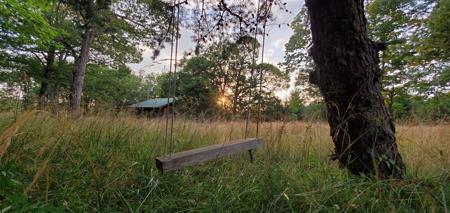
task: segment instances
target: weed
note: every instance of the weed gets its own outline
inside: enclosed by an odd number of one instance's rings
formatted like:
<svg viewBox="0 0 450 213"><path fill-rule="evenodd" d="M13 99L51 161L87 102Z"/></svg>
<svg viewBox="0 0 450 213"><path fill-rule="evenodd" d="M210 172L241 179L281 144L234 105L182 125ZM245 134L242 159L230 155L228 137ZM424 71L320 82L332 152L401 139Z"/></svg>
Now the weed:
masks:
<svg viewBox="0 0 450 213"><path fill-rule="evenodd" d="M254 153L255 161L250 163L246 154L230 156L197 166L193 166L163 175L159 174L154 164L154 158L161 155L241 138L244 132L245 122L233 121L228 122L216 121L203 122L181 119L175 121L173 146L164 145L165 120L161 119L147 119L124 115L101 115L73 118L63 115L55 116L43 113L35 113L26 117L19 126L8 114L0 114L0 130L3 140L0 147L6 147L2 152L0 171L0 211L18 212L43 211L89 212L93 211L110 212L299 212L309 211L332 212L338 211L349 212L400 212L423 211L447 212L450 205L450 146L448 142L450 135L450 126L443 124L430 126L404 124L398 127L397 137L400 149L407 165L407 177L403 180L378 180L362 176L353 176L338 167L337 163L330 161L329 156L333 149L328 127L325 123L281 122L262 123L261 136L265 141L265 146Z"/></svg>

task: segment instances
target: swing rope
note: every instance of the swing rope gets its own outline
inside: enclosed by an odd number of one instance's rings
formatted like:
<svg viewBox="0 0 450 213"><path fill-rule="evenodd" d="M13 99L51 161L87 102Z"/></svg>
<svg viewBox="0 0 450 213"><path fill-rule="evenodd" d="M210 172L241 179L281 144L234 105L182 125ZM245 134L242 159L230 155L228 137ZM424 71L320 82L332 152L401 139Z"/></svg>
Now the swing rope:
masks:
<svg viewBox="0 0 450 213"><path fill-rule="evenodd" d="M173 131L174 127L175 109L176 98L177 78L178 58L178 51L179 37L178 39L179 31L179 27L180 7L180 0L178 0L177 7L177 16L175 20L176 31L175 52L174 68L173 77L173 82L174 80L172 91L172 96L173 104L172 102L171 129L170 142L169 147L170 155L172 155L173 151Z"/></svg>
<svg viewBox="0 0 450 213"><path fill-rule="evenodd" d="M179 0L177 5L177 0L173 0L173 6L171 14L171 22L169 27L172 27L171 32L171 48L170 55L169 76L170 80L169 81L169 94L167 100L167 105L170 106L170 100L172 97L172 110L170 114L170 132L169 129L169 114L166 110L165 134L164 147L164 154L168 153L172 156L173 148L173 135L175 111L176 88L175 90L177 84L176 80L177 64L178 42L179 26L179 19L180 9L179 11L180 0ZM178 6L177 12L176 17L175 16L175 11ZM169 143L169 148L167 151L167 143ZM175 50L173 49L175 45Z"/></svg>
<svg viewBox="0 0 450 213"><path fill-rule="evenodd" d="M258 67L259 77L259 86L255 81L255 90L257 90L258 99L257 110L256 137L257 138L259 137L259 133L261 120L261 114L262 94L262 90L263 72L261 68L262 67ZM260 16L259 17L261 0L258 0L257 18L255 26L254 43L253 48L252 63L252 67L250 79L251 84L253 84L254 68L256 65L256 41ZM267 0L264 0L264 5L266 9L263 19L264 19L263 28L262 42L261 59L261 65L263 64L264 60L265 45L266 33L267 20L270 9L267 4ZM247 111L247 115L245 131L244 138L246 138L248 134L249 122L251 115L251 109L250 102L252 94L252 86L249 89L249 105Z"/></svg>
<svg viewBox="0 0 450 213"><path fill-rule="evenodd" d="M262 93L262 89L263 73L261 67L259 67L259 93L257 111L257 117L256 134L256 138L260 137L259 136L259 132L261 119L261 111ZM268 6L267 5L267 0L265 0L265 4L267 8L268 7L264 16L263 33L262 41L261 60L261 65L263 65L264 61L265 42L266 36L266 28L267 20L269 12L270 11Z"/></svg>
<svg viewBox="0 0 450 213"><path fill-rule="evenodd" d="M254 38L253 45L252 62L250 78L250 83L248 100L247 113L246 123L245 127L244 138L247 138L249 125L249 121L251 116L251 104L252 88L254 73L254 67L256 63L256 49L257 37L259 21L259 17L261 0L258 0L257 7L256 19L255 28Z"/></svg>
<svg viewBox="0 0 450 213"><path fill-rule="evenodd" d="M171 90L172 86L172 82L171 78L172 74L172 62L173 58L174 40L174 32L173 34L174 28L174 20L175 14L174 16L175 10L175 0L173 2L174 5L171 12L171 20L169 24L169 29L171 32L171 36L170 45L171 47L170 51L169 70L169 75L170 79L169 84L169 90ZM165 112L165 128L164 147L164 154L167 154L167 146L169 138L169 132L168 134L169 128L169 114L167 110L169 110L169 106ZM167 99L167 106L171 105L170 104L170 96L168 96Z"/></svg>

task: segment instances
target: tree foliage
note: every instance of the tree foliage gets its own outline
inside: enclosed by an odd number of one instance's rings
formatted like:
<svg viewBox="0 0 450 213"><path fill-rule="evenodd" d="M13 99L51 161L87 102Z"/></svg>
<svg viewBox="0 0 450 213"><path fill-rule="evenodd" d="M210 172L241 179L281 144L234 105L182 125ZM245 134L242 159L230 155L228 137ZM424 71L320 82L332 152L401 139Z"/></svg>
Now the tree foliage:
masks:
<svg viewBox="0 0 450 213"><path fill-rule="evenodd" d="M63 99L60 88L69 85L72 94L76 87L78 92L82 92L84 78L76 76L85 76L84 72L74 72L90 64L94 64L98 66L108 66L110 70L121 69L127 63L139 63L142 59L143 46L154 47L164 41L169 23L170 8L167 3L160 1L118 0L111 1L77 0L47 1L27 1L5 0L0 7L1 15L0 37L2 41L0 45L0 66L5 76L17 76L13 78L8 78L9 86L21 86L24 93L29 94L29 88L24 88L25 83L30 84L35 88L40 85L37 96L39 108L44 108L49 102L58 102L58 99ZM61 80L61 76L70 78L70 81ZM79 84L74 83L76 78ZM89 32L93 33L87 37Z"/></svg>
<svg viewBox="0 0 450 213"><path fill-rule="evenodd" d="M45 48L52 43L54 38L57 34L57 29L51 26L45 16L51 10L54 3L53 1L29 0L20 1L14 0L3 0L0 6L0 48L4 51L8 50L12 52L34 48Z"/></svg>
<svg viewBox="0 0 450 213"><path fill-rule="evenodd" d="M285 46L285 52L284 61L280 65L289 73L296 73L296 86L298 90L299 94L305 98L318 98L318 91L317 87L309 83L309 75L314 69L314 65L311 57L308 52L311 44L311 35L309 19L306 7L302 7L301 11L295 16L290 26L295 33L290 37L288 42Z"/></svg>

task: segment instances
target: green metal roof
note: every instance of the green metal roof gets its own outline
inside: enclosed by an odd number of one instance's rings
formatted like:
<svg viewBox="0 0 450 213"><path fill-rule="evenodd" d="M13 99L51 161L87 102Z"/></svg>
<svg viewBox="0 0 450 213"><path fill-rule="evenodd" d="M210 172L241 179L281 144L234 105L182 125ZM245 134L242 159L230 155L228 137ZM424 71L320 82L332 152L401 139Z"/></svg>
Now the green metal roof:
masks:
<svg viewBox="0 0 450 213"><path fill-rule="evenodd" d="M159 108L165 106L174 102L174 99L172 98L157 98L153 99L149 99L145 101L134 104L129 106L129 107L138 108Z"/></svg>

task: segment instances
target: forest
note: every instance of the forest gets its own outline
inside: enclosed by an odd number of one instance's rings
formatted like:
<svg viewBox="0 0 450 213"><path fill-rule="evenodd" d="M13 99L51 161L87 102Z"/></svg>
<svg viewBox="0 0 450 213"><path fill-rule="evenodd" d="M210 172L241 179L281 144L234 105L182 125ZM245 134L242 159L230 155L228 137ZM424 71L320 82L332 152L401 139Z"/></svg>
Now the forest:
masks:
<svg viewBox="0 0 450 213"><path fill-rule="evenodd" d="M450 0L122 0L0 0L0 212L272 212L448 212L450 204L450 39ZM263 145L254 151L249 149L250 161L245 153L215 159L165 173L154 163L162 156L177 156L178 152L228 143L247 138L261 139ZM163 107L149 113L135 107L144 101L164 100Z"/></svg>

